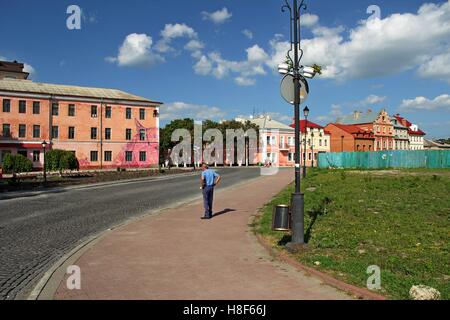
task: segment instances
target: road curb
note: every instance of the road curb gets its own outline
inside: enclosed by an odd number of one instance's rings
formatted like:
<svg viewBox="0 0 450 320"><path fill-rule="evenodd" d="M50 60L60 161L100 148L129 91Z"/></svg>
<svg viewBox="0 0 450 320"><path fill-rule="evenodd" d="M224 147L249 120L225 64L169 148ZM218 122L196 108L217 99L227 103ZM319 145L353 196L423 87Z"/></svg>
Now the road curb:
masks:
<svg viewBox="0 0 450 320"><path fill-rule="evenodd" d="M387 300L386 297L370 291L366 289L354 286L337 279L327 274L321 272L313 268L304 265L299 262L295 259L290 254L274 249L270 243L261 235L254 233L260 245L264 247L268 251L271 256L300 270L319 279L326 284L336 288L360 299L369 300Z"/></svg>
<svg viewBox="0 0 450 320"><path fill-rule="evenodd" d="M177 208L183 205L194 204L202 200L202 195L187 200L183 200L170 206L153 210L143 215L129 219L122 223L112 227L89 238L70 251L58 260L44 275L26 298L26 300L54 300L54 296L66 273L67 267L77 262L87 251L93 247L109 233L145 218L155 217L164 213L164 211ZM262 176L259 176L221 189L221 191L226 191L233 188L247 184L262 178Z"/></svg>

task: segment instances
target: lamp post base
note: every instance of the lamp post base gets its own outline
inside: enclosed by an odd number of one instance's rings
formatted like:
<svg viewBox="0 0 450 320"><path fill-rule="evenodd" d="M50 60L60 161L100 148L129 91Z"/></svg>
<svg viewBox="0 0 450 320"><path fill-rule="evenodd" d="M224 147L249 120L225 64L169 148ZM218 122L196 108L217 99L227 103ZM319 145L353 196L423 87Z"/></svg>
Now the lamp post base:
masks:
<svg viewBox="0 0 450 320"><path fill-rule="evenodd" d="M306 251L308 249L308 245L305 243L302 244L290 242L285 245L286 250L291 253L297 253Z"/></svg>

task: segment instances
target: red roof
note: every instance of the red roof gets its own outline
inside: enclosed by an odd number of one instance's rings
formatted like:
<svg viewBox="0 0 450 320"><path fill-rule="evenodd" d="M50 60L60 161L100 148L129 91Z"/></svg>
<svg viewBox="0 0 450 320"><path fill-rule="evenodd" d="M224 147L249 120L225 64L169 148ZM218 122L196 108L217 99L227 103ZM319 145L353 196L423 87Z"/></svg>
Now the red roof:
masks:
<svg viewBox="0 0 450 320"><path fill-rule="evenodd" d="M307 123L307 127L310 128L324 129L325 128L311 121L308 121ZM306 120L301 120L299 121L300 125L300 130L303 134L304 133L307 131L305 130L306 124ZM295 128L295 123L291 124L290 126L293 128Z"/></svg>
<svg viewBox="0 0 450 320"><path fill-rule="evenodd" d="M360 127L356 125L346 125L335 123L331 124L351 134L360 133L372 133L372 131L363 129Z"/></svg>
<svg viewBox="0 0 450 320"><path fill-rule="evenodd" d="M398 114L394 116L401 124L409 128L413 125L413 124L403 117L402 117ZM411 135L425 136L426 134L425 132L419 129L416 131L409 129L408 132Z"/></svg>
<svg viewBox="0 0 450 320"><path fill-rule="evenodd" d="M394 116L401 124L409 128L411 125L412 127L412 123L410 122L406 119L402 117L398 114Z"/></svg>
<svg viewBox="0 0 450 320"><path fill-rule="evenodd" d="M409 135L413 135L424 136L426 135L426 133L419 129L420 130L414 131L410 129L408 131Z"/></svg>

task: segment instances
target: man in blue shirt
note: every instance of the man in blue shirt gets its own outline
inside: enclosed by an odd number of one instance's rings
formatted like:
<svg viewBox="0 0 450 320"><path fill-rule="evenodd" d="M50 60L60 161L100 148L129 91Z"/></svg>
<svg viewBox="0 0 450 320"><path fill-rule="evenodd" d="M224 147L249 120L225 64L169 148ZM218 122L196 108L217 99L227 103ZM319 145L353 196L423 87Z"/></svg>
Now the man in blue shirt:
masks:
<svg viewBox="0 0 450 320"><path fill-rule="evenodd" d="M202 167L201 182L201 188L203 191L203 198L204 202L205 214L201 219L211 219L213 214L212 208L213 204L213 200L214 188L221 180L221 176L213 170L209 169L207 164L203 163L201 169Z"/></svg>

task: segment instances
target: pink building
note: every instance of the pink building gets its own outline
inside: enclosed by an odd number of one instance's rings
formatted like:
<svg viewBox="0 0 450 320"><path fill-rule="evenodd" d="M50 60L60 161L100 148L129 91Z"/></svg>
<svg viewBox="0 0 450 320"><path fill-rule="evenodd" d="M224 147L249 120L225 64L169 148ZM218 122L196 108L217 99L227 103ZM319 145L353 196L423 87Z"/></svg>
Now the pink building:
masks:
<svg viewBox="0 0 450 320"><path fill-rule="evenodd" d="M259 126L259 148L257 156L257 162L264 164L270 163L277 166L295 166L295 160L294 156L295 152L295 130L288 126L273 119L269 116L260 116L256 118L246 119L235 119L238 121L244 121L249 120L250 122Z"/></svg>

